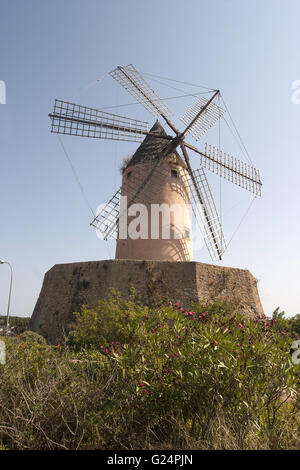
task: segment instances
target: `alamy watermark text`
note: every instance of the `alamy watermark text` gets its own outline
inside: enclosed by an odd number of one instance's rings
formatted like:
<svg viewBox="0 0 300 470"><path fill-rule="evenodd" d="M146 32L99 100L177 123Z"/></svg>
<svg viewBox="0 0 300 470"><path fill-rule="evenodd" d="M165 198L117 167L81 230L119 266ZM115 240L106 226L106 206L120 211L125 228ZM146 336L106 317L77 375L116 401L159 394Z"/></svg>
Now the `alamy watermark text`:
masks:
<svg viewBox="0 0 300 470"><path fill-rule="evenodd" d="M294 80L292 83L291 88L294 90L291 97L291 100L293 104L300 104L300 80Z"/></svg>
<svg viewBox="0 0 300 470"><path fill-rule="evenodd" d="M0 104L6 104L6 85L4 81L2 80L0 80Z"/></svg>

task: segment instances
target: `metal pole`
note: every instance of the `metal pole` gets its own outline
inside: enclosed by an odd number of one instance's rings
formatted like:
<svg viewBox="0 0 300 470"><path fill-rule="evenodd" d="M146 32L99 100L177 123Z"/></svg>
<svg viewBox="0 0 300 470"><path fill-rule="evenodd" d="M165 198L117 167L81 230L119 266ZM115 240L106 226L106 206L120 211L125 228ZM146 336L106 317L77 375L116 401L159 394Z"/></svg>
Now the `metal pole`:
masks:
<svg viewBox="0 0 300 470"><path fill-rule="evenodd" d="M7 312L6 321L6 331L8 331L9 321L10 305L11 301L11 297L13 280L13 270L11 265L9 262L0 260L0 264L8 264L10 268L11 274L10 284L8 302Z"/></svg>

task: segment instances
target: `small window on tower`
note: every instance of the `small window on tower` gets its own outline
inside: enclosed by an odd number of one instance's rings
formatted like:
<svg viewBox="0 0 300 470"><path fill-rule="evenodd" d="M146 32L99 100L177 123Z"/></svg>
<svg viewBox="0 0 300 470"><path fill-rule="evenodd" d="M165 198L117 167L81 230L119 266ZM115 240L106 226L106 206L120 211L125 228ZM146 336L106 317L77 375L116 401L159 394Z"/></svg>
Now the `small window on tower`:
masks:
<svg viewBox="0 0 300 470"><path fill-rule="evenodd" d="M127 179L131 177L132 173L132 171L129 171L127 174Z"/></svg>
<svg viewBox="0 0 300 470"><path fill-rule="evenodd" d="M185 239L190 240L190 229L186 227L185 227L184 231L185 229Z"/></svg>
<svg viewBox="0 0 300 470"><path fill-rule="evenodd" d="M174 169L171 169L171 176L177 178L178 178L178 171Z"/></svg>

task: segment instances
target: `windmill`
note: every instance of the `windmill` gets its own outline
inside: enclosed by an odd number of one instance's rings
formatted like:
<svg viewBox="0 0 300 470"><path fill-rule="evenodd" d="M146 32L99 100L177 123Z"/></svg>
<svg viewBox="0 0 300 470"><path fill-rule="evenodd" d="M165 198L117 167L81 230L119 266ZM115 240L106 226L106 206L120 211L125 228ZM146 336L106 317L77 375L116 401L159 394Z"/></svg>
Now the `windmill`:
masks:
<svg viewBox="0 0 300 470"><path fill-rule="evenodd" d="M127 178L123 178L122 186L96 216L91 223L102 235L103 239L115 238L120 242L120 227L124 214L135 202L152 203L160 189L169 176L168 172L172 166L167 168L165 163L173 156L173 161L183 169L180 175L181 187L184 191L183 201L189 200L207 248L212 260L221 260L226 248L221 222L206 175L206 169L251 192L256 196L260 196L262 184L258 170L216 147L206 144L204 152L184 140L189 134L197 141L227 112L216 103L220 91L214 89L209 100L202 97L180 118L186 128L181 132L170 120L171 111L132 64L125 66L118 66L108 74L115 80L154 116L162 118L174 135L169 135L164 132L158 122L149 130L149 123L60 100L55 100L53 112L49 114L52 123L51 132L59 134L134 142L157 142L155 155L144 152L135 165L138 169L138 177L129 178L130 168L125 168ZM187 150L193 151L200 156L200 168L193 170ZM127 198L127 208L122 208L122 197L125 193ZM180 259L189 259L191 255L187 254ZM179 157L177 150L181 150L183 158Z"/></svg>

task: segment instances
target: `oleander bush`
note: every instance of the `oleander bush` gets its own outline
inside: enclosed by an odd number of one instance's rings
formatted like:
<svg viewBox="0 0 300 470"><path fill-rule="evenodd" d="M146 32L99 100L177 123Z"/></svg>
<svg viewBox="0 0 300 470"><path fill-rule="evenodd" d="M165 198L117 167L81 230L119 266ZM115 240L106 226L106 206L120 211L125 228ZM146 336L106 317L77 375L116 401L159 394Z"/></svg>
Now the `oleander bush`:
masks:
<svg viewBox="0 0 300 470"><path fill-rule="evenodd" d="M7 351L7 364L0 366L0 447L12 449L296 449L300 447L300 433L299 366L292 361L291 346L295 338L295 330L282 328L287 325L277 312L271 319L247 319L234 311L232 306L220 303L199 305L182 306L175 302L150 308L145 306L133 293L130 300L123 300L117 292L112 291L93 309L83 306L81 311L75 314L74 326L65 344L51 346L29 335L6 339Z"/></svg>

